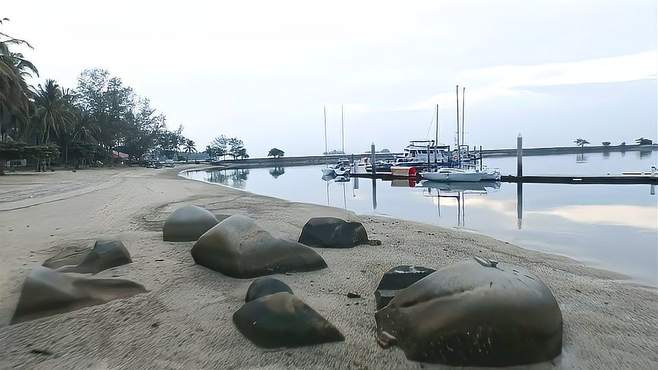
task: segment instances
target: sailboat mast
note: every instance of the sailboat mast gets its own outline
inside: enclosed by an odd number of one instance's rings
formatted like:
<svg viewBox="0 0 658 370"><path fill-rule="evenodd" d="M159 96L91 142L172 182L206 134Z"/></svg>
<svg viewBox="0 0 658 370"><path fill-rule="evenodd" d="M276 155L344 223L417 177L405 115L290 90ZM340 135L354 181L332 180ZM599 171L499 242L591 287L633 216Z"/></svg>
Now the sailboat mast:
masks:
<svg viewBox="0 0 658 370"><path fill-rule="evenodd" d="M462 131L461 129L462 137L462 141L461 139L462 145L465 141L465 138L464 140L465 134L465 121L464 117L465 113L465 87L463 87L462 94L462 121L461 119L462 127Z"/></svg>
<svg viewBox="0 0 658 370"><path fill-rule="evenodd" d="M341 103L341 150L345 155L344 144L344 117L343 110L343 106Z"/></svg>
<svg viewBox="0 0 658 370"><path fill-rule="evenodd" d="M325 157L328 153L327 140L327 121L326 110L326 106L323 107L324 115L324 137L325 149L324 153Z"/></svg>
<svg viewBox="0 0 658 370"><path fill-rule="evenodd" d="M439 104L436 104L436 120L435 141L435 146L434 150L435 162L436 165L438 162L438 157L439 151L438 147L439 143L439 122L438 118L439 110Z"/></svg>
<svg viewBox="0 0 658 370"><path fill-rule="evenodd" d="M461 165L460 141L460 132L459 101L459 87L460 86L456 85L456 95L457 103L456 105L457 111L457 156L458 164Z"/></svg>

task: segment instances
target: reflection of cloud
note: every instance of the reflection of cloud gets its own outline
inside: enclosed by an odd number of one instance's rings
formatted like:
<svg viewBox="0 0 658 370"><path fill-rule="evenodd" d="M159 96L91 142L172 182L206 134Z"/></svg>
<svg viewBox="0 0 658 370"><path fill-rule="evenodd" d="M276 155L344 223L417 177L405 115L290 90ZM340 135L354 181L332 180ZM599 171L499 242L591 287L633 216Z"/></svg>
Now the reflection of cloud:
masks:
<svg viewBox="0 0 658 370"><path fill-rule="evenodd" d="M549 211L535 212L559 216L573 222L595 224L615 225L649 229L658 229L658 222L657 209L652 207L625 205L575 205L556 208Z"/></svg>

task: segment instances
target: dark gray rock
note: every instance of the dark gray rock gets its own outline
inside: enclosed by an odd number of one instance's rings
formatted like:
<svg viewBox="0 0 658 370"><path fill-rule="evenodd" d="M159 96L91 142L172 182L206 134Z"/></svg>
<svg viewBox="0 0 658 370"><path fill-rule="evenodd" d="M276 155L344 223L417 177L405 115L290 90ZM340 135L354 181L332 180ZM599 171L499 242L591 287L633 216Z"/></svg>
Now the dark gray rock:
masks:
<svg viewBox="0 0 658 370"><path fill-rule="evenodd" d="M421 279L436 271L433 269L419 266L401 265L391 269L384 274L374 294L375 298L376 307L378 310L386 306L399 290L404 289Z"/></svg>
<svg viewBox="0 0 658 370"><path fill-rule="evenodd" d="M327 266L322 257L309 247L296 242L276 238L256 224L252 219L239 215L233 215L218 224L200 237L193 247L191 253L196 263L230 276L240 278L249 278L278 273L311 271L321 269Z"/></svg>
<svg viewBox="0 0 658 370"><path fill-rule="evenodd" d="M278 279L266 277L257 279L251 283L249 287L245 298L245 302L249 302L255 299L263 297L269 295L281 292L286 292L292 294L294 294L290 287Z"/></svg>
<svg viewBox="0 0 658 370"><path fill-rule="evenodd" d="M195 241L208 230L215 226L218 222L217 218L212 213L205 209L194 205L189 205L177 209L169 216L165 222L163 229L163 241L169 241L176 242Z"/></svg>
<svg viewBox="0 0 658 370"><path fill-rule="evenodd" d="M143 286L131 281L119 279L101 279L84 277L79 275L71 275L40 266L31 271L23 285L17 306L11 321L12 324L65 312L73 311L83 307L101 304L117 299L129 297L147 291Z"/></svg>
<svg viewBox="0 0 658 370"><path fill-rule="evenodd" d="M397 344L411 360L459 366L505 366L520 365L552 360L561 353L562 337L562 316L558 305L549 288L536 277L522 268L502 263L482 263L472 260L451 265L439 270L405 289L398 292L386 307L376 312L378 342L383 346Z"/></svg>
<svg viewBox="0 0 658 370"><path fill-rule="evenodd" d="M359 222L350 222L334 217L320 217L316 218L312 218L304 225L298 241L304 244L312 247L329 248L350 248L360 244L377 244L378 241L369 241L365 227Z"/></svg>
<svg viewBox="0 0 658 370"><path fill-rule="evenodd" d="M70 266L62 266L56 270L63 272L88 273L94 274L110 268L127 264L132 262L129 252L122 242L118 240L98 240L91 249L84 256L78 265Z"/></svg>
<svg viewBox="0 0 658 370"><path fill-rule="evenodd" d="M265 348L297 347L344 340L343 336L338 329L298 298L289 293L282 292L265 296L246 303L233 316L233 321L240 332L257 346Z"/></svg>

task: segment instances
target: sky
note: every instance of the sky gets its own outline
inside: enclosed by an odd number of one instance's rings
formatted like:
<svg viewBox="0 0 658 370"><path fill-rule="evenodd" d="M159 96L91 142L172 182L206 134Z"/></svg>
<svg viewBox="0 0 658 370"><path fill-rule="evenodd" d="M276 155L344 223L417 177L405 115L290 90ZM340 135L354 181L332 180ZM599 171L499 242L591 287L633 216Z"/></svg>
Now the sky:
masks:
<svg viewBox="0 0 658 370"><path fill-rule="evenodd" d="M605 141L630 143L639 136L657 139L657 9L655 0L562 0L362 1L122 1L24 1L2 4L0 16L12 19L1 30L29 41L35 48L24 53L38 66L41 79L54 78L64 86L75 87L78 74L85 68L101 67L120 77L167 116L170 129L183 124L184 135L194 140L201 151L214 137L223 134L242 138L252 158L263 156L274 146L291 155L320 154L324 149L323 109L326 105L329 149L340 149L341 105L344 111L346 152L363 152L374 142L377 147L399 152L410 141L434 137L434 104L439 104L439 141L455 144L456 118L455 85L465 86L466 144L491 148L515 147L516 136L522 133L526 147L571 145L579 136L595 144Z"/></svg>

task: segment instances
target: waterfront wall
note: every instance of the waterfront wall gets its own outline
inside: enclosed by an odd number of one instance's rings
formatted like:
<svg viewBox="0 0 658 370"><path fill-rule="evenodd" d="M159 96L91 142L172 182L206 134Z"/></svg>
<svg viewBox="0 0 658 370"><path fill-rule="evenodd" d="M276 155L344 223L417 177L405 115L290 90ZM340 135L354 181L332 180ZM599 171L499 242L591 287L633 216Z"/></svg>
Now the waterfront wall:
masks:
<svg viewBox="0 0 658 370"><path fill-rule="evenodd" d="M228 167L251 168L265 167L290 166L319 165L327 163L334 163L343 158L346 158L352 161L365 157L370 158L370 153L360 153L358 154L303 156L274 158L270 157L260 158L251 158L239 160L229 160L213 161L212 165ZM614 152L637 151L651 151L658 150L658 144L652 145L599 146L571 147L554 147L532 148L524 148L523 153L524 157L529 156L590 153ZM516 156L516 148L512 149L483 149L482 154L484 158L491 157L499 157ZM377 160L389 160L402 153L376 153Z"/></svg>

